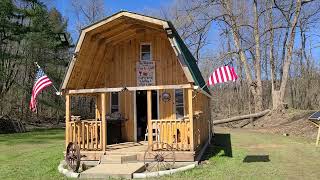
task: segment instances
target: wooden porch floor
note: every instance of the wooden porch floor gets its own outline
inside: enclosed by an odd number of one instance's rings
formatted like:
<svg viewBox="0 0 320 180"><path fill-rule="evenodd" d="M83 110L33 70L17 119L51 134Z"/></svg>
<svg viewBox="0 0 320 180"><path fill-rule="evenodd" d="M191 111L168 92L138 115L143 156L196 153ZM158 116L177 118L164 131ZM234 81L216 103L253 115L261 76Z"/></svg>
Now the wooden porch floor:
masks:
<svg viewBox="0 0 320 180"><path fill-rule="evenodd" d="M137 155L137 160L143 162L144 160L144 154L148 147L148 142L146 141L142 141L138 142L128 142L116 144L108 145L107 146L106 152L100 151L84 151L86 150L81 151L81 155L86 155L81 159L88 160L99 160L102 155ZM193 151L175 151L176 162L177 161L194 161L195 159L195 152Z"/></svg>

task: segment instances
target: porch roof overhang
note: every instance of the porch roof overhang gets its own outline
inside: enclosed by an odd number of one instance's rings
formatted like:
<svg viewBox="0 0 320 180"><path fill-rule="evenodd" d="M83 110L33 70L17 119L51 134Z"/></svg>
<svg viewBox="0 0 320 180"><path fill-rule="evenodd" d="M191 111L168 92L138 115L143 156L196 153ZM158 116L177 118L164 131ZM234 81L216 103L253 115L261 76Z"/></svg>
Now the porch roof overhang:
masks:
<svg viewBox="0 0 320 180"><path fill-rule="evenodd" d="M83 69L90 71L90 66L80 69L79 67L82 61L95 57L97 47L108 44L116 43L138 33L142 28L150 28L157 31L164 32L168 35L168 38L178 58L185 75L190 83L193 83L197 87L204 87L205 82L197 65L195 59L173 26L171 22L165 20L130 12L122 11L84 28L82 30L76 46L74 55L70 62L63 82L61 86L62 91L78 91L83 92L85 88L81 88L82 86L76 88L67 86L72 80L71 75L74 71L84 75ZM209 88L205 87L196 89L209 96L210 96ZM90 92L95 92L98 90L95 89ZM97 88L101 90L105 88ZM82 80L82 77L78 78ZM86 91L91 91L87 89Z"/></svg>
<svg viewBox="0 0 320 180"><path fill-rule="evenodd" d="M108 88L104 88L86 89L68 90L65 92L68 94L84 94L99 93L114 92L129 91L148 90L152 90L171 89L183 89L194 88L194 86L190 84L182 84L180 85L171 85L153 86L146 86L130 87L126 87Z"/></svg>

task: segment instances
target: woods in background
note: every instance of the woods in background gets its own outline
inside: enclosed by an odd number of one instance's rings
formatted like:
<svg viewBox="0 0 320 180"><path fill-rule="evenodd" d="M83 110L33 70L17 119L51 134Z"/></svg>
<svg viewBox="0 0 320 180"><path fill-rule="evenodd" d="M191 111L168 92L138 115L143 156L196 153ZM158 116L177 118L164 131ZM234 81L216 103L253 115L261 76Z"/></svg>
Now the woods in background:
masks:
<svg viewBox="0 0 320 180"><path fill-rule="evenodd" d="M2 0L0 3L0 78L0 116L9 116L13 118L21 119L27 121L30 119L42 119L46 118L55 119L63 118L63 113L64 105L61 100L61 97L55 95L54 89L48 88L49 93L42 93L38 99L38 114L32 114L29 110L29 104L33 82L35 78L36 67L34 61L39 64L54 83L56 87L60 86L70 54L67 47L63 45L59 35L66 32L67 22L56 9L47 9L42 2L34 0Z"/></svg>
<svg viewBox="0 0 320 180"><path fill-rule="evenodd" d="M213 110L216 114L229 115L235 113L242 113L247 114L269 108L281 111L288 103L290 107L302 109L316 109L320 108L319 87L319 55L313 54L315 49L319 48L319 35L317 31L319 24L320 2L316 0L271 0L267 1L261 0L240 1L234 0L189 0L185 1L177 0L173 6L162 9L161 16L172 20L190 47L202 68L204 77L208 77L213 67L217 67L229 62L236 66L240 79L237 83L232 83L212 88L213 96ZM208 37L214 29L220 32L220 40L219 47L212 52L206 53L200 50L210 46Z"/></svg>
<svg viewBox="0 0 320 180"><path fill-rule="evenodd" d="M215 67L231 62L235 67L240 79L235 83L230 83L216 86L212 88L212 109L215 116L224 117L261 111L265 109L283 110L284 106L300 109L320 109L320 70L319 51L320 35L317 30L319 23L320 4L319 0L181 0L176 0L157 10L150 9L145 11L146 15L156 16L172 21L175 26L197 60L206 80ZM54 83L55 87L59 87L64 75L68 61L72 55L72 49L62 44L58 34L65 33L71 42L71 39L67 30L67 17L63 17L56 9L48 9L42 1L32 0L1 0L0 6L0 116L12 116L27 121L34 119L63 119L64 104L61 97L55 95L54 90L50 88L40 95L38 114L33 114L29 111L28 106L36 68L33 62L37 61ZM111 14L106 11L107 4L100 0L91 1L87 0L72 0L71 5L77 32L79 34L82 28L97 21ZM83 110L91 109L83 106L94 104L92 99L83 99L79 98L75 100ZM213 44L209 39L216 39L220 41ZM212 38L212 35L220 36Z"/></svg>

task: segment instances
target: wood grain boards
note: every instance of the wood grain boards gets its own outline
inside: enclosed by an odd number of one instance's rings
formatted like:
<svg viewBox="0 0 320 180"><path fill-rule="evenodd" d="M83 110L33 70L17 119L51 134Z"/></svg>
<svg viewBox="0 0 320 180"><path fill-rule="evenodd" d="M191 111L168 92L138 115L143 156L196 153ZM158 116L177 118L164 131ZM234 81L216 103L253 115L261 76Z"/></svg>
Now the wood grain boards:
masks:
<svg viewBox="0 0 320 180"><path fill-rule="evenodd" d="M128 20L127 18L122 18L117 22L113 22L98 29L90 28L93 30L87 32L82 43L75 65L66 88L70 90L85 89L131 87L136 87L136 64L140 59L140 43L151 43L152 51L152 58L155 62L156 86L163 85L175 85L188 84L188 81L166 35L161 26L139 21ZM188 116L194 123L173 121L167 123L161 122L157 122L163 133L160 134L160 139L173 143L178 142L177 128L180 134L179 140L181 144L175 144L176 148L183 150L192 150L193 145L195 149L205 142L208 136L208 121L210 118L210 111L207 97L200 93L190 102L190 90L184 90L185 116ZM120 93L120 111L124 114L126 119L128 119L122 128L122 135L125 141L134 141L134 95L135 91L124 91ZM159 96L165 91L170 93L172 99L168 102L159 101L159 120L165 120L176 119L175 108L174 93L174 89L160 89ZM96 118L101 120L102 116L101 97L98 96L97 101ZM110 113L110 93L106 92L105 96L106 102L104 113ZM204 111L199 117L195 118L193 115L195 111ZM98 137L98 126L94 126L92 130L96 133L92 135ZM88 137L87 128L88 124L80 129L86 129L84 132ZM130 31L124 32L127 28ZM81 134L81 137L85 136Z"/></svg>
<svg viewBox="0 0 320 180"><path fill-rule="evenodd" d="M140 58L140 44L148 42L152 44L152 58L156 63L156 67L155 71L156 75L156 85L183 84L188 83L188 82L185 76L170 44L165 34L154 31L150 29L146 29L145 32L137 34L128 41L124 40L116 44L108 44L104 45L103 40L97 43L93 43L91 47L86 45L90 43L86 38L82 46L91 52L85 53L81 51L75 67L75 68L71 74L71 77L68 84L67 89L100 88L106 87L136 86L136 64Z"/></svg>

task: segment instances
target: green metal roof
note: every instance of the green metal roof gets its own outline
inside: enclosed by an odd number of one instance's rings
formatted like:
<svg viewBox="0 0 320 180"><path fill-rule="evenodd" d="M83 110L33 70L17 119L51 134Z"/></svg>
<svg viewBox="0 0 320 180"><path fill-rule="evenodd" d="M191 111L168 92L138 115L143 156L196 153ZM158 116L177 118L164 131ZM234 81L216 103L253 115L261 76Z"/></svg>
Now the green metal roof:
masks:
<svg viewBox="0 0 320 180"><path fill-rule="evenodd" d="M200 88L204 86L203 90L209 94L210 96L210 92L206 84L205 80L204 80L202 75L197 64L196 60L182 39L173 25L170 21L167 21L169 25L169 26L172 30L172 32L174 36L175 37L184 59L186 64L188 67L195 82L195 85L199 86Z"/></svg>

